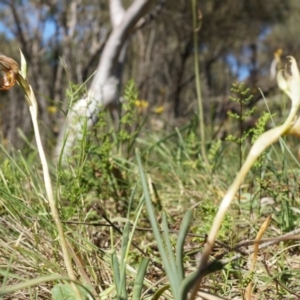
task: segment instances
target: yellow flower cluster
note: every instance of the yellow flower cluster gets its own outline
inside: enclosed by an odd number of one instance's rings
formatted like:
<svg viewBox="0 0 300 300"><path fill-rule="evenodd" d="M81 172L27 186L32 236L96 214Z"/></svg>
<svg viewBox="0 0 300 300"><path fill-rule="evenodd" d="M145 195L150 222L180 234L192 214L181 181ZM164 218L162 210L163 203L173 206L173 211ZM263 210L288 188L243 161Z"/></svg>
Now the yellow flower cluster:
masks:
<svg viewBox="0 0 300 300"><path fill-rule="evenodd" d="M135 106L138 108L144 109L148 108L149 104L146 100L135 100Z"/></svg>
<svg viewBox="0 0 300 300"><path fill-rule="evenodd" d="M150 103L145 100L135 100L135 105L138 109L139 112L144 112L148 109L149 105L149 104ZM160 113L164 112L164 108L162 105L152 109L152 113L153 112L157 114L162 114Z"/></svg>

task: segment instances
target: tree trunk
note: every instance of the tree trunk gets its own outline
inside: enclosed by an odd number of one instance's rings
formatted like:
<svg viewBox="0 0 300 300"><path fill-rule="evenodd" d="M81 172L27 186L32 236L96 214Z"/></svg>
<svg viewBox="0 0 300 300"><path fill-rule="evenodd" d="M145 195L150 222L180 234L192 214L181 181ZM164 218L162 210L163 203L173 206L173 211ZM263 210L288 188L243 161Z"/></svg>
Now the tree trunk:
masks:
<svg viewBox="0 0 300 300"><path fill-rule="evenodd" d="M77 140L83 139L83 131L86 123L87 129L91 128L96 121L99 111L104 108L111 108L114 115L118 115L118 106L120 85L122 74L121 67L124 63L127 43L133 30L139 21L149 10L156 0L135 0L126 11L122 6L121 0L110 0L110 12L113 29L103 50L98 67L94 76L86 97L79 100L70 110L64 128L60 133L54 155L56 160L61 154L65 162L65 158L71 155L72 148Z"/></svg>

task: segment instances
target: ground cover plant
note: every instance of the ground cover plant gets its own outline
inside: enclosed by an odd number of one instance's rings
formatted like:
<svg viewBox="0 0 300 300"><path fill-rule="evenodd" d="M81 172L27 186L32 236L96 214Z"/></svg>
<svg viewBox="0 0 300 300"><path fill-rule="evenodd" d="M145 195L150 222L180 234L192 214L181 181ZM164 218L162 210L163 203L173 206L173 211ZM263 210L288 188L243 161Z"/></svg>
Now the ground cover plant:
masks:
<svg viewBox="0 0 300 300"><path fill-rule="evenodd" d="M206 299L292 299L299 297L299 216L298 160L292 153L294 141L280 135L299 135L297 114L299 106L299 71L292 57L287 72L278 74L279 87L292 99L292 109L283 123L263 133L267 117L263 114L258 126L252 130L253 147L249 138L225 141L213 140L207 148L207 161L202 158L203 147L198 138L198 119L193 120L186 126L171 132L154 132L142 126L145 121L136 104L138 93L132 81L127 84L124 95L127 101L118 131L112 130L107 115L102 112L92 134L86 130L85 137L74 150L73 156L64 161L62 156L57 164L51 163L49 170L37 136L37 146L30 142L34 150L26 157L19 151L9 152L1 145L1 212L0 219L1 241L1 282L0 296L4 299L192 299L199 297ZM26 62L21 55L21 67L7 57L1 56L2 88L8 89L17 81L23 90L35 128L38 133L37 114L34 93L26 79ZM276 122L270 112L268 118ZM37 155L41 155L42 166ZM271 145L279 139L279 144ZM241 165L241 171L235 176Z"/></svg>

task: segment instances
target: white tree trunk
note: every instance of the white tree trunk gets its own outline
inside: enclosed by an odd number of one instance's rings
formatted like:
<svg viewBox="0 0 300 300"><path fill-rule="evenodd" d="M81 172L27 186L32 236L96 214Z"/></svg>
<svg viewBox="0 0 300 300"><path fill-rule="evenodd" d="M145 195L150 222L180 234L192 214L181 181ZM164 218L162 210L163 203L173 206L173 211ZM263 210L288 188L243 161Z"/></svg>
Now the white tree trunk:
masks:
<svg viewBox="0 0 300 300"><path fill-rule="evenodd" d="M122 72L120 72L120 67L124 62L128 39L136 24L149 10L156 0L135 0L126 11L124 10L121 0L110 0L110 13L113 29L108 39L101 56L99 64L89 89L87 97L80 99L70 110L64 128L60 132L56 148L54 154L56 160L61 154L64 162L70 155L75 142L83 138L83 132L85 124L90 129L95 122L98 114L101 109L108 107L117 107L119 96L119 85L121 80Z"/></svg>

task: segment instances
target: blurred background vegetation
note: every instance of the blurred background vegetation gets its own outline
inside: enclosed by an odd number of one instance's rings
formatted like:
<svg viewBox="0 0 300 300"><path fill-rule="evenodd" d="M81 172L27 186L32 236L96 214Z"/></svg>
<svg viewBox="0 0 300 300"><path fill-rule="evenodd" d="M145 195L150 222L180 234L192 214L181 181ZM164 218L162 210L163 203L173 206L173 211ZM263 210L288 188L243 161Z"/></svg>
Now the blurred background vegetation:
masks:
<svg viewBox="0 0 300 300"><path fill-rule="evenodd" d="M18 60L18 48L22 49L30 67L29 78L38 98L44 141L51 141L52 146L64 119L69 101L67 91L85 82L94 73L111 28L107 1L101 0L64 1L50 0L1 0L0 5L0 33L1 52ZM202 16L202 26L199 32L199 55L202 90L204 102L205 122L214 134L219 133L218 126L223 125L228 110L235 111L229 98L232 83L243 80L254 98L247 104L251 109L261 98L260 87L266 96L277 93L276 82L270 79L270 67L274 54L279 48L283 49L283 55L293 55L299 59L298 47L299 41L297 29L299 22L300 3L296 0L274 0L270 1L250 0L227 0L221 1L207 0L198 2L199 12ZM185 0L168 0L151 15L146 16L146 23L132 35L125 65L123 79L124 83L134 78L139 92L139 100L146 100L148 105L143 105L143 113L148 116L147 121L154 131L185 125L197 111L195 80L193 60L194 51L191 3ZM31 130L31 126L27 108L17 88L1 92L0 121L1 136L5 143L9 141L16 148L22 147L24 141L20 136L20 129L27 137ZM127 6L132 2L124 1Z"/></svg>
<svg viewBox="0 0 300 300"><path fill-rule="evenodd" d="M202 24L197 31L199 43L195 49L191 0L157 0L157 4L130 36L120 92L123 101L122 114L117 130L104 110L99 113L97 125L83 133L85 137L74 147L67 166L51 162L50 167L56 198L71 248L81 255L75 265L81 281L93 287L101 299L114 299L118 285L114 281L115 273L111 257L130 248L127 264L137 270L137 261L143 256L151 260L146 280L145 299L168 283L149 221L149 213L143 207L144 196L149 192L145 181L141 187L141 178L145 168L154 215L160 225L166 211L170 230L170 242L175 246L184 213L192 208L193 218L184 247L184 266L188 274L196 269L200 252L220 202L244 160L253 141L267 128L281 123L289 110L290 100L279 91L275 78L271 77L271 66L275 59L283 58L277 68L283 68L287 54L300 60L298 27L300 16L300 0L222 0L198 0L198 23ZM28 78L36 95L39 106L39 121L44 145L50 157L71 103L81 98L86 92L112 29L108 0L0 0L0 33L1 53L19 61L19 47L25 55L29 68ZM240 251L241 243L254 239L260 226L272 212L273 219L266 236L270 238L295 230L299 233L299 163L295 155L296 140L283 138L278 144L264 152L247 177L223 223L213 256L218 260L226 256L226 269L205 281L212 291L232 299L239 299L251 278L257 279L257 292L261 299L291 299L299 290L299 243L277 243L261 252L262 263L255 274L248 268L250 252ZM25 280L49 274L49 270L57 270L57 274L64 274L62 259L58 252L58 239L44 194L44 185L37 157L29 112L20 88L15 87L7 91L0 91L0 176L0 254L4 286L17 282L14 272ZM203 158L199 133L199 120L194 59L196 49L199 53L200 79L204 111L207 159L208 165ZM18 294L16 299L49 299L51 284L48 290L41 288L31 298ZM127 246L122 240L129 231L124 229L124 220L134 222L138 228L131 228L132 240ZM127 278L131 271L123 274L129 281L129 293L136 273ZM13 245L23 234L17 257ZM126 9L134 1L124 0ZM24 265L31 268L21 273ZM237 256L232 260L233 252L244 256ZM165 299L173 299L168 291ZM81 262L88 268L83 272Z"/></svg>

